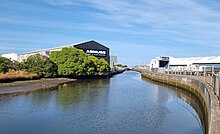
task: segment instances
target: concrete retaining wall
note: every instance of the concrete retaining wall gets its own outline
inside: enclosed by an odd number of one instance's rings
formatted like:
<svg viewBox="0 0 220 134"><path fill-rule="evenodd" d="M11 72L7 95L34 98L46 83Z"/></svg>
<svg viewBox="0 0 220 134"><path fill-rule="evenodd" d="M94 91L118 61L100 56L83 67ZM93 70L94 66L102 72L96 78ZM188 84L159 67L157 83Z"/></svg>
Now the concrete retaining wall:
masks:
<svg viewBox="0 0 220 134"><path fill-rule="evenodd" d="M172 75L160 73L151 72L147 71L141 71L142 76L151 80L180 88L185 90L189 92L199 100L203 111L202 117L200 117L203 121L203 126L206 134L220 134L220 109L218 101L218 99L215 94L214 91L213 87L203 81L202 81L195 76L196 77L192 77L185 75Z"/></svg>

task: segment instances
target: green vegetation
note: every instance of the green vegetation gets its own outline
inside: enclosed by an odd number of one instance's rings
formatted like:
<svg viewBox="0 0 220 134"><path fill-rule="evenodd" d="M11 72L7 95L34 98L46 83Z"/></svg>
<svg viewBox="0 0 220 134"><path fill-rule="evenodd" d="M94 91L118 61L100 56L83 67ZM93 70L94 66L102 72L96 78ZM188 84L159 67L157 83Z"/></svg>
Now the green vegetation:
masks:
<svg viewBox="0 0 220 134"><path fill-rule="evenodd" d="M11 68L13 63L12 62L12 61L6 58L2 57L0 57L0 73L4 73L8 72Z"/></svg>
<svg viewBox="0 0 220 134"><path fill-rule="evenodd" d="M21 80L32 79L39 77L38 76L37 74L30 72L32 73L30 73L26 71L20 71L24 69L23 63L19 63L3 57L0 57L0 82L5 82L17 80Z"/></svg>
<svg viewBox="0 0 220 134"><path fill-rule="evenodd" d="M108 62L103 59L104 58L99 59L93 56L89 56L92 57L89 59L93 59L92 60L96 66L96 72L100 75L101 75L106 72L109 72L110 70L110 68Z"/></svg>
<svg viewBox="0 0 220 134"><path fill-rule="evenodd" d="M35 54L37 55L33 55L29 57L28 58L24 63L25 70L28 72L32 72L37 74L41 77L55 77L57 74L57 65L53 62L47 57L46 56L42 56L39 54Z"/></svg>
<svg viewBox="0 0 220 134"><path fill-rule="evenodd" d="M50 58L53 62L57 64L58 68L58 73L59 75L78 76L85 76L89 75L102 74L106 72L109 72L110 68L107 62L103 59L99 59L93 56L91 56L85 53L81 50L74 48L64 48L60 51L56 51L51 53Z"/></svg>
<svg viewBox="0 0 220 134"><path fill-rule="evenodd" d="M9 80L9 81L13 80L22 79L31 79L41 77L56 77L57 75L71 77L85 76L98 75L102 75L109 72L110 68L107 62L103 59L99 59L93 56L89 55L85 53L81 50L74 48L64 48L60 51L55 51L51 53L50 58L38 54L30 56L26 61L22 62L20 62L12 61L6 58L0 57L0 82L1 80L5 81Z"/></svg>
<svg viewBox="0 0 220 134"><path fill-rule="evenodd" d="M118 67L120 67L125 68L129 66L126 65L118 64L113 66Z"/></svg>

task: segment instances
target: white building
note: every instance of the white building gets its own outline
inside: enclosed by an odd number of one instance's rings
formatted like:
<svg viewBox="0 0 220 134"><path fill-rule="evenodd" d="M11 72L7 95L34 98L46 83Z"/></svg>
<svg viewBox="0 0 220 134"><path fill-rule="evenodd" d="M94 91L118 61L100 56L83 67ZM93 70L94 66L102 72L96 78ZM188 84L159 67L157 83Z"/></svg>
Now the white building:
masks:
<svg viewBox="0 0 220 134"><path fill-rule="evenodd" d="M113 68L116 62L117 63L118 62L117 57L118 56L110 56L110 67Z"/></svg>
<svg viewBox="0 0 220 134"><path fill-rule="evenodd" d="M18 55L18 60L16 61L21 62L25 60L30 56L38 54L46 56L48 56L52 53L51 52L56 51L60 51L63 49L61 48L75 47L73 46L77 44L71 44L69 45L62 46L51 48L45 49L34 51L29 52L21 54Z"/></svg>
<svg viewBox="0 0 220 134"><path fill-rule="evenodd" d="M4 57L9 59L13 61L18 61L18 55L15 53L10 53L8 54L2 54L1 57Z"/></svg>
<svg viewBox="0 0 220 134"><path fill-rule="evenodd" d="M194 71L192 72L199 71L199 72L206 71L211 71L212 68L219 68L220 66L220 56L210 56L206 57L198 57L182 58L171 58L170 62L169 65L170 63L170 68L174 70L181 71Z"/></svg>
<svg viewBox="0 0 220 134"><path fill-rule="evenodd" d="M169 67L169 61L170 57L166 56L159 56L161 57L157 57L151 60L150 63L150 70L157 70L167 68Z"/></svg>
<svg viewBox="0 0 220 134"><path fill-rule="evenodd" d="M220 68L220 56L216 56L200 57L194 57L182 58L178 58L163 56L159 56L161 57L157 57L151 60L150 65L151 70L166 69L168 69L174 71L189 71L196 72L211 71L213 67L214 68Z"/></svg>
<svg viewBox="0 0 220 134"><path fill-rule="evenodd" d="M73 47L81 50L90 55L94 56L98 58L102 58L108 62L109 64L110 62L110 58L109 54L110 50L109 48L93 40L89 40L91 41L80 42L80 43L73 44L62 46L51 48L39 50L29 52L21 54L18 54L18 55L14 53L10 54L3 54L2 57L5 57L16 61L21 62L25 60L30 56L38 54L45 56L49 56L53 51L59 51L63 49L64 48L68 48ZM112 60L116 60L114 63L117 62L117 58L118 57L114 57L116 58Z"/></svg>
<svg viewBox="0 0 220 134"><path fill-rule="evenodd" d="M150 70L150 68L149 64L145 65L138 65L138 67L137 68L141 70Z"/></svg>

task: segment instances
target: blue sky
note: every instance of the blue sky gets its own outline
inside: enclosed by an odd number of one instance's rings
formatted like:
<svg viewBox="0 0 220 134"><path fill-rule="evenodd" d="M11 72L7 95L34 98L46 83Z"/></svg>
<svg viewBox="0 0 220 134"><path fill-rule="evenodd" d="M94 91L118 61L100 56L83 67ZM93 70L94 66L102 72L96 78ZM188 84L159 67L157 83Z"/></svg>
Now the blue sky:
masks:
<svg viewBox="0 0 220 134"><path fill-rule="evenodd" d="M10 52L21 53L33 50L59 46L90 40L95 40L107 46L111 49L111 55L117 55L120 63L131 65L144 64L149 62L152 57L163 55L167 55L177 57L206 56L220 55L220 1L216 0L130 0L59 0L1 0L0 9L0 53L12 53Z"/></svg>

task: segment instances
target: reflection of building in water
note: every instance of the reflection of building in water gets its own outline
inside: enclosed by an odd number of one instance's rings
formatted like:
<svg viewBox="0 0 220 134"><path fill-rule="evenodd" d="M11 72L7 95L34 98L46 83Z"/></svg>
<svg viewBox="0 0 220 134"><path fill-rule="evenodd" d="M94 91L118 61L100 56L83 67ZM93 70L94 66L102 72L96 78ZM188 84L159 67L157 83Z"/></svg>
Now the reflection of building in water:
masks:
<svg viewBox="0 0 220 134"><path fill-rule="evenodd" d="M155 95L157 99L158 100L162 103L169 103L173 101L174 97L173 93L169 91L166 90L169 90L165 88L160 86L156 85L156 93L155 91L156 94Z"/></svg>
<svg viewBox="0 0 220 134"><path fill-rule="evenodd" d="M173 101L174 98L172 97L175 97L172 92L168 91L168 89L164 87L158 85L154 85L151 94L150 98L152 98L152 103L156 103L151 106L151 115L152 121L151 119L151 124L156 124L158 126L164 126L164 124L166 124L169 119L169 117L171 113L169 107L168 108L166 104L167 104Z"/></svg>
<svg viewBox="0 0 220 134"><path fill-rule="evenodd" d="M175 92L175 93L177 96L176 97L172 97L172 95L167 95L163 101L170 102L174 101L174 99L179 104L193 115L198 122L201 127L205 133L207 129L208 131L208 115L206 107L206 102L204 102L204 100L197 96L197 97L195 96L191 93L182 89L177 88L170 86L165 85L157 82L153 82L146 78L142 77L142 80L155 84L163 86L166 86L168 90ZM166 88L164 88L160 89L160 86L157 86L156 91L153 95L157 99L159 100L163 98L164 96L160 90L166 90ZM202 89L201 85L200 86ZM203 88L205 88L204 86Z"/></svg>

